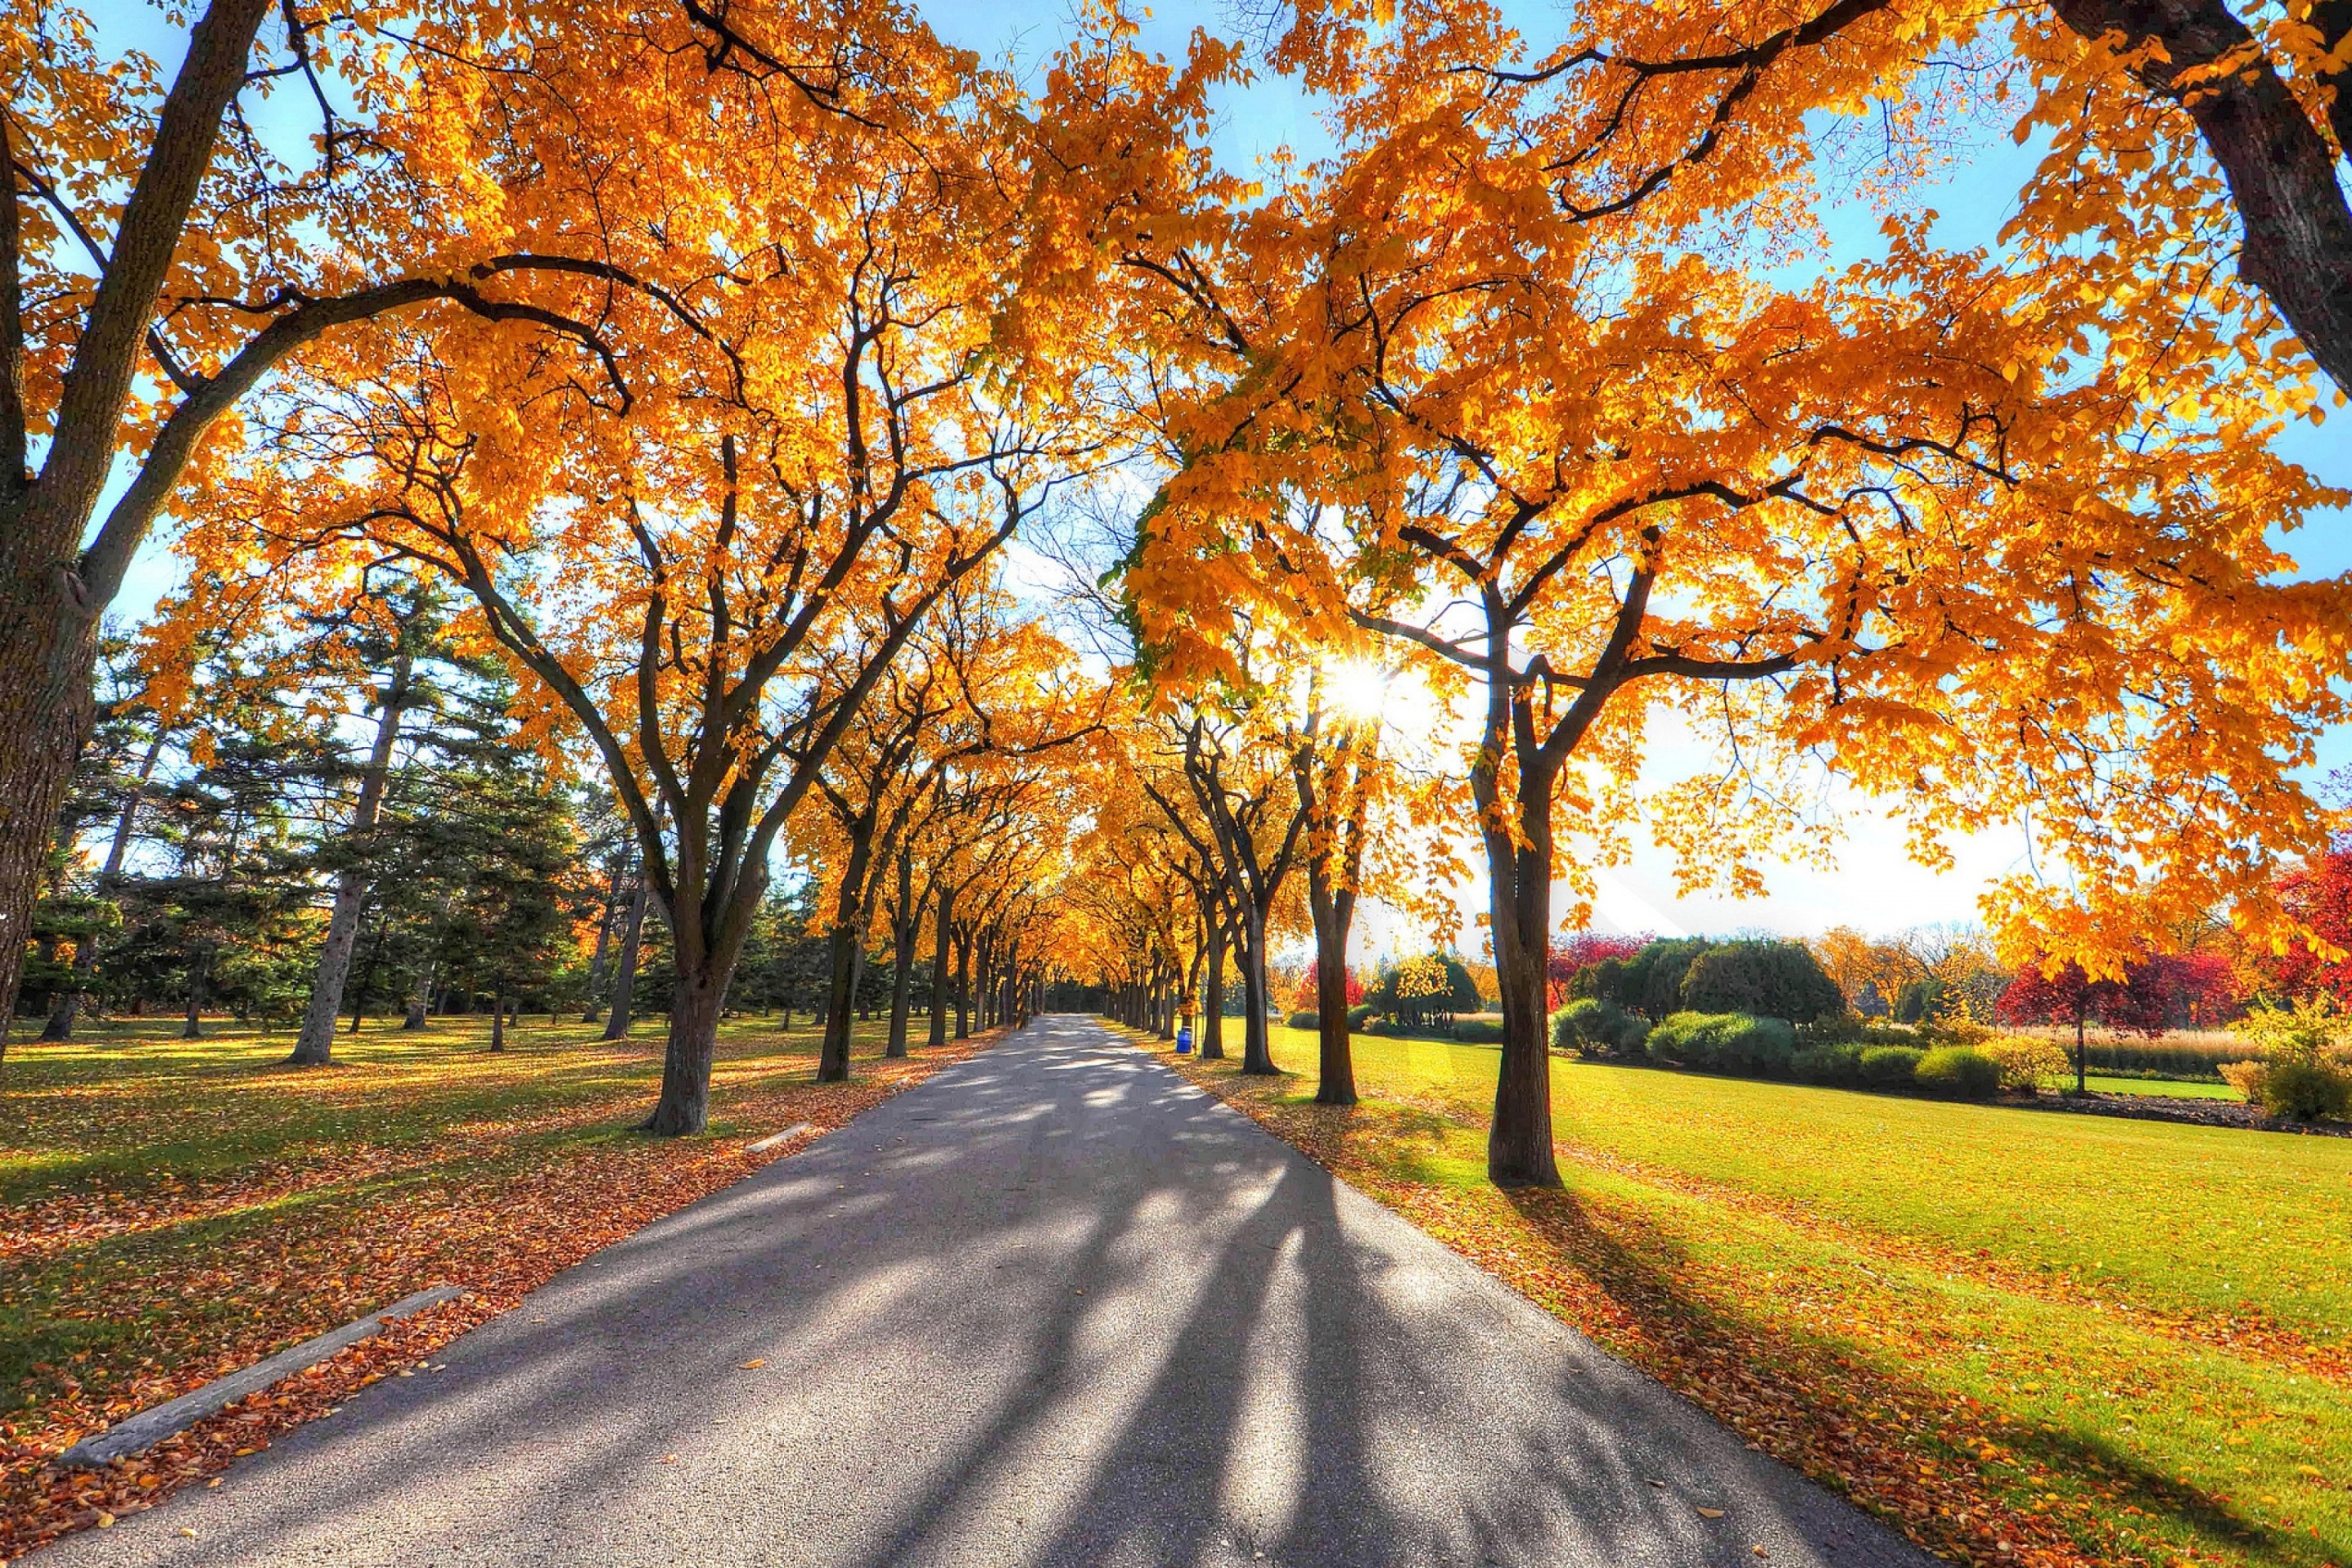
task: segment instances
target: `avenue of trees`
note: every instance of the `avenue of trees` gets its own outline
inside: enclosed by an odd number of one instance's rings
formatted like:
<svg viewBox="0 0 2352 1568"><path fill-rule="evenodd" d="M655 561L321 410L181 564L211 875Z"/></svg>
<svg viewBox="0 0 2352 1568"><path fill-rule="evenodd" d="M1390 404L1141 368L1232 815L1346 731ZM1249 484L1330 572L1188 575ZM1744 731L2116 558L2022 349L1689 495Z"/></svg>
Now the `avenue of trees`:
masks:
<svg viewBox="0 0 2352 1568"><path fill-rule="evenodd" d="M1897 818L1930 864L1970 830L2022 823L2034 853L1989 910L2008 966L2112 984L2217 912L2250 942L2323 953L2328 814L2303 780L2320 731L2342 717L2352 583L2305 577L2280 542L2344 497L2279 453L2289 422L2324 420L2352 380L2352 227L2344 190L2352 5L2064 0L1995 12L1919 0L1582 5L1531 37L1475 0L1295 0L1159 58L1117 4L1087 6L1058 49L1017 75L948 44L896 0L588 0L559 5L216 0L158 16L173 49L152 57L71 6L24 0L7 12L9 201L0 249L0 1017L233 1011L292 1026L298 1063L331 1060L341 1021L455 1010L667 1016L656 1134L702 1129L721 1016L779 1006L825 1019L820 1078L846 1076L853 1014L886 1016L889 1050L1023 1016L1053 984L1090 984L1143 1028L1197 1016L1203 1053L1267 1073L1276 950L1313 943L1324 1103L1351 1104L1346 952L1365 900L1451 927L1453 887L1477 874L1504 1032L1488 1163L1496 1183L1554 1184L1548 1037L1557 935L1638 835L1671 849L1689 883L1754 892L1771 857L1823 847L1829 784ZM2040 150L1997 247L1947 244L1919 193L1952 149L2009 134ZM1217 117L1256 74L1286 77L1321 110L1328 146L1254 177L1218 160ZM168 550L179 581L140 627L109 621L135 555ZM1832 200L1875 203L1877 247L1829 266ZM1658 776L1694 740L1718 761L1686 779Z"/></svg>

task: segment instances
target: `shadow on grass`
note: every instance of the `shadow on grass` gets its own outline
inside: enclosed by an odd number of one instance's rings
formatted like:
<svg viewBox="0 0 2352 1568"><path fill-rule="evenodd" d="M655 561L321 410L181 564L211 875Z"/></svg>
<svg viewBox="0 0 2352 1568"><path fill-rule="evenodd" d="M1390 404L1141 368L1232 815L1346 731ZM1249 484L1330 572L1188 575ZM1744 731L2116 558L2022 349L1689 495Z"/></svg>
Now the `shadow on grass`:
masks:
<svg viewBox="0 0 2352 1568"><path fill-rule="evenodd" d="M1627 1211L1612 1209L1605 1223L1576 1194L1564 1191L1515 1190L1497 1194L1549 1251L1548 1264L1569 1269L1598 1287L1643 1345L1637 1361L1748 1437L1892 1519L1934 1551L1997 1553L1999 1539L2068 1540L2102 1563L2116 1549L2121 1508L2136 1505L2180 1542L2278 1563L2310 1564L2334 1560L2325 1546L2248 1516L2222 1500L2155 1471L2115 1446L2082 1436L1993 1419L1969 1426L1950 1394L1860 1360L1859 1348L1790 1332L1762 1315L1731 1312L1684 1285L1692 1255L1677 1239ZM1916 1413L1911 1434L1935 1447L1937 1463L1972 1467L1972 1448L1990 1429L2002 1447L2090 1491L2114 1490L2081 1522L2004 1502L1977 1517L1978 1529L1947 1489L1923 1494L1914 1446L1859 1415L1887 1409ZM1990 1483L1975 1494L1994 1499L2035 1488L1978 1471Z"/></svg>

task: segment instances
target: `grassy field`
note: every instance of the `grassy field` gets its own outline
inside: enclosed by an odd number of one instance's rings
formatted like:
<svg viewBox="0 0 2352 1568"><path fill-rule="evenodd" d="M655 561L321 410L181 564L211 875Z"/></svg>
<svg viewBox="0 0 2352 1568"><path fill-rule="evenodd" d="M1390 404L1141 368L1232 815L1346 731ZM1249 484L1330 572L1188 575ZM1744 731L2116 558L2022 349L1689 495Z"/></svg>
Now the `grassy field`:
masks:
<svg viewBox="0 0 2352 1568"><path fill-rule="evenodd" d="M1359 1037L1355 1053L1364 1104L1349 1112L1312 1107L1313 1037L1281 1029L1274 1051L1290 1079L1245 1080L1223 1065L1188 1069L1328 1164L1707 1406L1764 1447L1849 1490L1946 1556L1979 1563L2352 1564L2352 1142L2073 1116L1556 1060L1554 1112L1568 1189L1561 1194L1502 1194L1484 1184L1484 1130L1497 1060L1493 1047Z"/></svg>
<svg viewBox="0 0 2352 1568"><path fill-rule="evenodd" d="M2114 1076L2092 1072L2085 1076L2086 1088L2096 1093L2153 1095L2187 1099L2212 1099L2239 1102L2244 1099L2238 1090L2226 1083L2180 1079L2157 1079ZM2048 1080L2047 1088L2072 1089L2072 1075L2061 1075Z"/></svg>
<svg viewBox="0 0 2352 1568"><path fill-rule="evenodd" d="M858 1026L851 1084L814 1084L816 1034L747 1018L723 1026L709 1138L656 1142L628 1130L650 1108L658 1085L662 1021L647 1020L632 1040L605 1045L596 1026L530 1020L509 1028L504 1054L486 1052L487 1021L458 1018L408 1035L390 1026L336 1040L337 1066L306 1070L282 1066L292 1037L222 1026L201 1042L176 1039L176 1024L102 1026L67 1045L12 1044L0 1108L0 1563L66 1528L96 1522L195 1478L492 1312L584 1255L797 1146L753 1155L747 1142L801 1121L831 1128L972 1046L883 1063L880 1023ZM121 1473L58 1472L46 1463L85 1433L426 1286L464 1285L473 1294L341 1358L278 1399L215 1419Z"/></svg>

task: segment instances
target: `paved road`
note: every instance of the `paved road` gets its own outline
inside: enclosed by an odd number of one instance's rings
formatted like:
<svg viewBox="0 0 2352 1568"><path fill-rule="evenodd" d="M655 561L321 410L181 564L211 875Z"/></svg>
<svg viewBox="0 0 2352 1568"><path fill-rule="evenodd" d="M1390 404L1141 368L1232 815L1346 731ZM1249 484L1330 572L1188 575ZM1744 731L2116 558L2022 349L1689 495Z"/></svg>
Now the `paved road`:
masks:
<svg viewBox="0 0 2352 1568"><path fill-rule="evenodd" d="M1805 1563L1927 1565L1930 1559L1782 1468L1094 1024L1058 1016L892 1100L845 1130L604 1252L446 1349L446 1370L383 1383L235 1468L226 1480L38 1555L36 1568L150 1563L395 1568L952 1564L1645 1565Z"/></svg>

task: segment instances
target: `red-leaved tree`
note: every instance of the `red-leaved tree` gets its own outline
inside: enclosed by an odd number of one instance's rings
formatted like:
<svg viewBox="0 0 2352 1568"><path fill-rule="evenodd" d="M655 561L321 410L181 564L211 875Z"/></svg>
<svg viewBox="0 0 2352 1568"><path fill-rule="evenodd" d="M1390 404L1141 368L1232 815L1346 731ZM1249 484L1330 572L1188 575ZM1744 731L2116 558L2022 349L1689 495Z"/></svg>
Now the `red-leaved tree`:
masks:
<svg viewBox="0 0 2352 1568"><path fill-rule="evenodd" d="M2077 964L2070 963L2047 975L2039 965L2026 965L2011 982L1996 1004L2000 1018L2013 1024L2071 1024L2074 1028L2077 1094L2086 1091L2086 1026L2095 1021L2111 1029L2157 1037L2170 1026L2176 997L2172 965L2158 958L2128 966L2122 979L2093 979Z"/></svg>
<svg viewBox="0 0 2352 1568"><path fill-rule="evenodd" d="M2315 863L2280 879L2280 896L2306 929L2330 945L2352 952L2352 848L2333 849ZM2298 1000L2325 991L2340 1002L2352 1003L2352 960L2327 961L2303 941L2296 940L2284 953L2260 960L2260 969L2272 989Z"/></svg>
<svg viewBox="0 0 2352 1568"><path fill-rule="evenodd" d="M1318 1005L1318 963L1311 960L1294 992L1294 1007L1298 1010L1315 1010ZM1344 972L1347 1005L1351 1009L1364 1000L1365 989L1350 965Z"/></svg>
<svg viewBox="0 0 2352 1568"><path fill-rule="evenodd" d="M1647 935L1623 935L1584 931L1556 934L1549 942L1547 964L1548 1007L1557 1009L1568 999L1571 984L1579 972L1606 960L1629 960L1653 939Z"/></svg>

